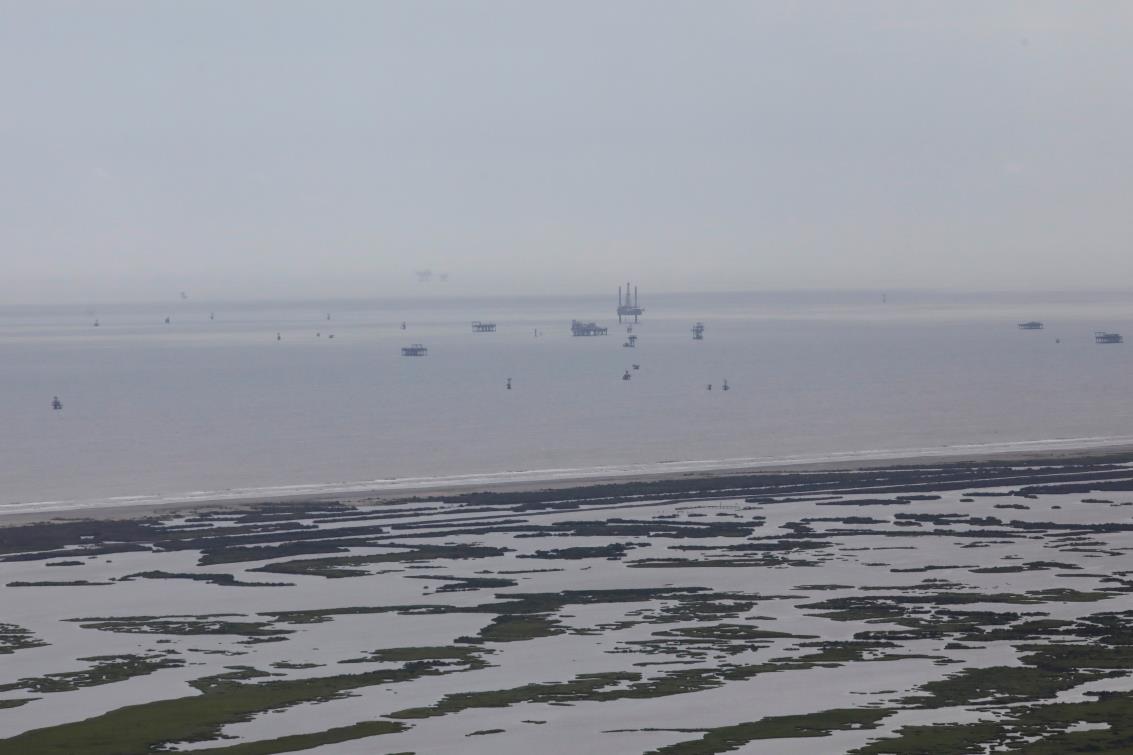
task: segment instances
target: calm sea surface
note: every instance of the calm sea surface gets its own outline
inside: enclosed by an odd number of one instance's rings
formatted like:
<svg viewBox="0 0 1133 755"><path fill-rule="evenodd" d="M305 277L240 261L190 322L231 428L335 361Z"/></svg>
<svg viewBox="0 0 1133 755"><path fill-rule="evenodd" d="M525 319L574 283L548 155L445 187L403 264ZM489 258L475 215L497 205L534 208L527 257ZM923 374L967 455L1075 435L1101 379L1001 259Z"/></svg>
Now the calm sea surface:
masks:
<svg viewBox="0 0 1133 755"><path fill-rule="evenodd" d="M883 305L880 295L856 293L653 295L645 299L637 349L624 348L625 328L617 326L613 297L415 300L254 305L178 301L168 305L0 310L0 504L103 500L122 496L171 497L222 492L280 492L286 485L330 489L385 479L528 472L554 477L552 470L691 462L686 468L706 468L726 460L805 458L1053 440L1082 444L1133 437L1133 344L1096 346L1093 330L1115 330L1133 339L1133 294L973 295L891 292ZM608 337L573 338L568 328L573 317L610 325ZM418 341L429 348L427 358L402 358L400 348ZM473 333L471 320L495 321L498 333ZM1015 323L1033 318L1047 323L1042 331L1020 331ZM704 321L705 340L693 341L690 327ZM50 409L54 394L65 403L62 412Z"/></svg>

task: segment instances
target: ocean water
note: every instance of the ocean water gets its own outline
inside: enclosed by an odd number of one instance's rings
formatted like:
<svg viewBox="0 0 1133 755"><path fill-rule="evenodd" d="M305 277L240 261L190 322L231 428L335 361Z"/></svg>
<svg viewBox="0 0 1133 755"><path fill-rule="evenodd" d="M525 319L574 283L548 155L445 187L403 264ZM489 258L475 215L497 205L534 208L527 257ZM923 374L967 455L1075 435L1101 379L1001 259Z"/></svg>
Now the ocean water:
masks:
<svg viewBox="0 0 1133 755"><path fill-rule="evenodd" d="M614 297L453 299L439 293L415 299L254 304L184 301L156 305L0 309L0 504L10 510L72 506L115 499L140 501L364 488L379 484L409 488L443 477L464 480L573 477L589 474L708 468L791 459L863 458L995 448L1102 445L1133 440L1133 344L1096 345L1093 330L1115 330L1133 338L1133 293L995 294L891 293L809 292L645 295L637 349L624 348L625 326L617 326ZM574 338L568 330L573 317L611 326L607 337ZM418 341L429 348L427 358L402 358L399 348ZM495 321L497 333L472 333L471 320ZM1044 331L1020 331L1017 321L1044 320ZM705 340L693 341L689 328L704 321ZM65 403L61 412L50 409L54 394Z"/></svg>

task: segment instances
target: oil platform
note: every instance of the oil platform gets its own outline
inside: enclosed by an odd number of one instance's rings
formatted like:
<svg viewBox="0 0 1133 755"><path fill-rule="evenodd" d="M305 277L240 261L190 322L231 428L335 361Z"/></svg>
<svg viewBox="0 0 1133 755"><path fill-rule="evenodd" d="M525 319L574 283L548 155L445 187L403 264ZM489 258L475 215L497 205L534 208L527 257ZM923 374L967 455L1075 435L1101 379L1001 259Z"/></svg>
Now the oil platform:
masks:
<svg viewBox="0 0 1133 755"><path fill-rule="evenodd" d="M608 334L608 327L599 326L596 322L584 322L576 320L572 320L571 327L572 336L604 336Z"/></svg>
<svg viewBox="0 0 1133 755"><path fill-rule="evenodd" d="M406 347L402 347L401 352L403 356L418 357L422 357L427 355L427 348L421 344L417 343Z"/></svg>
<svg viewBox="0 0 1133 755"><path fill-rule="evenodd" d="M622 289L620 285L618 295L619 300L617 309L618 321L622 323L622 318L632 316L635 323L638 322L638 318L644 311L639 305L638 301L637 288L634 286L632 300L630 296L630 284L628 281L625 286L625 297L623 303Z"/></svg>
<svg viewBox="0 0 1133 755"><path fill-rule="evenodd" d="M1018 326L1019 329L1030 330L1039 330L1044 329L1044 324L1039 321L1029 321L1027 322L1019 323Z"/></svg>
<svg viewBox="0 0 1133 755"><path fill-rule="evenodd" d="M702 322L697 322L692 329L693 339L696 340L703 340L705 327Z"/></svg>
<svg viewBox="0 0 1133 755"><path fill-rule="evenodd" d="M1095 342L1099 344L1118 344L1123 343L1123 338L1120 334L1116 333L1100 331L1095 331Z"/></svg>
<svg viewBox="0 0 1133 755"><path fill-rule="evenodd" d="M474 332L495 332L497 327L495 323L489 322L475 321L471 323L471 325Z"/></svg>

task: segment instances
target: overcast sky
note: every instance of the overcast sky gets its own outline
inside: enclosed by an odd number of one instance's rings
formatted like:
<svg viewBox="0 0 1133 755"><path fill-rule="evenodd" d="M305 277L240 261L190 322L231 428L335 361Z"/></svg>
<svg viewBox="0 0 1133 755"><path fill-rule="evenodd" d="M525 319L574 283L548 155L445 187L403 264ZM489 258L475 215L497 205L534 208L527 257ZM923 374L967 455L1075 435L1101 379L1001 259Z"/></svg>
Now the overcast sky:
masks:
<svg viewBox="0 0 1133 755"><path fill-rule="evenodd" d="M604 292L628 277L653 290L1133 287L1133 2L1107 2L928 2L610 1L377 2L0 0L0 302L166 299L184 288L198 298L362 296L417 293L416 268L448 273L451 293Z"/></svg>

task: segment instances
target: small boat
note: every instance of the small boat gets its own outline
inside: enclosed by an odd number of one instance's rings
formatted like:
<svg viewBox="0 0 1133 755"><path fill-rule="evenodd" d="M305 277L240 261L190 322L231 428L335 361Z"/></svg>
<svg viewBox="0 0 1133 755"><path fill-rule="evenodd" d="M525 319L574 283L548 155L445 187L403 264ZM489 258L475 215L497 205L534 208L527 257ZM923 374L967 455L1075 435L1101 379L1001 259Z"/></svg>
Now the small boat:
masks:
<svg viewBox="0 0 1133 755"><path fill-rule="evenodd" d="M1029 330L1040 330L1044 328L1044 323L1037 321L1028 321L1026 322L1019 323L1017 327L1020 329Z"/></svg>
<svg viewBox="0 0 1133 755"><path fill-rule="evenodd" d="M64 407L58 396L54 396L52 402L52 410L60 410Z"/></svg>
<svg viewBox="0 0 1133 755"><path fill-rule="evenodd" d="M281 341L281 333L277 332L277 341Z"/></svg>
<svg viewBox="0 0 1133 755"><path fill-rule="evenodd" d="M1121 334L1101 331L1095 331L1095 342L1099 344L1118 344L1123 343L1123 338Z"/></svg>
<svg viewBox="0 0 1133 755"><path fill-rule="evenodd" d="M711 391L713 387L712 384L708 384L706 389L709 391Z"/></svg>
<svg viewBox="0 0 1133 755"><path fill-rule="evenodd" d="M702 322L697 322L692 329L693 339L696 340L703 340L704 326Z"/></svg>
<svg viewBox="0 0 1133 755"><path fill-rule="evenodd" d="M98 319L95 319L93 323L93 327L100 327L100 323Z"/></svg>
<svg viewBox="0 0 1133 755"><path fill-rule="evenodd" d="M622 377L623 382L624 381L629 381L631 378L631 374L629 370L626 370Z"/></svg>
<svg viewBox="0 0 1133 755"><path fill-rule="evenodd" d="M405 321L402 321L400 327L400 329L405 330L407 329L407 325Z"/></svg>
<svg viewBox="0 0 1133 755"><path fill-rule="evenodd" d="M572 320L571 327L572 336L604 336L608 334L608 327L601 326L594 322L584 322L576 320Z"/></svg>
<svg viewBox="0 0 1133 755"><path fill-rule="evenodd" d="M427 355L427 348L421 344L417 343L401 349L402 356L422 357Z"/></svg>
<svg viewBox="0 0 1133 755"><path fill-rule="evenodd" d="M512 387L512 378L508 377L506 383L506 389L511 391Z"/></svg>
<svg viewBox="0 0 1133 755"><path fill-rule="evenodd" d="M726 379L723 382L722 387L722 391L726 391L730 390L730 387Z"/></svg>
<svg viewBox="0 0 1133 755"><path fill-rule="evenodd" d="M638 337L635 335L629 335L627 341L623 343L623 347L630 348L636 348L636 342Z"/></svg>

